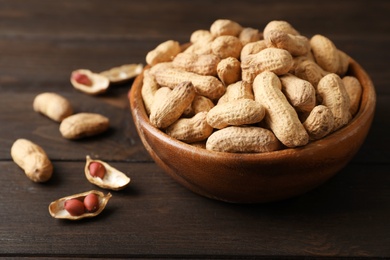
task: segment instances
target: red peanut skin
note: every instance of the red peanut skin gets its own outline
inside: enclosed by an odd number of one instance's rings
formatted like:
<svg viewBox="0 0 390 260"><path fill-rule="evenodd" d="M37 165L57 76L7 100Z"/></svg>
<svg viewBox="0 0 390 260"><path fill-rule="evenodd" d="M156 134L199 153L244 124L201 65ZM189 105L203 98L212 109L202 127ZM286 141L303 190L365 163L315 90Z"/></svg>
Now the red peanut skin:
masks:
<svg viewBox="0 0 390 260"><path fill-rule="evenodd" d="M72 74L72 78L77 82L84 85L89 86L93 85L92 84L92 82L90 78L86 75L81 73L76 72Z"/></svg>
<svg viewBox="0 0 390 260"><path fill-rule="evenodd" d="M92 177L98 177L102 179L104 178L106 171L104 165L98 162L91 162L89 166L89 171Z"/></svg>
<svg viewBox="0 0 390 260"><path fill-rule="evenodd" d="M79 216L85 213L85 207L83 202L77 199L70 199L66 201L65 200L64 206L65 210L67 210L71 216Z"/></svg>
<svg viewBox="0 0 390 260"><path fill-rule="evenodd" d="M93 193L89 193L84 199L84 205L87 211L90 212L94 212L98 210L99 206L99 199L97 195Z"/></svg>

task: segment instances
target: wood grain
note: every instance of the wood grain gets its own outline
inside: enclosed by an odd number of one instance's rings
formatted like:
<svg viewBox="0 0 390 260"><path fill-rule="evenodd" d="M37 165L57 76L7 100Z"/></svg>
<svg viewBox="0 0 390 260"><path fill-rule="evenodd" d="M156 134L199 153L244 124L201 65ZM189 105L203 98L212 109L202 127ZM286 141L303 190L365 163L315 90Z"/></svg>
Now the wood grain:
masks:
<svg viewBox="0 0 390 260"><path fill-rule="evenodd" d="M28 1L18 0L0 0L0 257L63 258L180 258L195 259L339 257L362 258L390 258L390 209L389 144L390 74L388 47L390 43L390 1L379 0L313 1L258 1L248 0L205 1L150 0L138 1L112 0L57 1L43 0ZM373 80L377 93L376 115L369 135L361 149L349 165L328 182L311 192L295 198L270 204L250 205L228 204L207 199L194 194L176 183L156 166L144 148L136 132L129 109L127 94L132 82L113 87L106 94L94 97L86 95L72 88L69 79L72 70L86 68L97 72L126 63L145 63L145 54L163 40L174 39L183 43L188 41L192 30L207 29L217 18L229 18L249 27L262 28L272 19L286 19L303 34L309 36L319 33L327 36L364 67ZM85 180L83 169L86 154L105 160L129 175L133 181L124 191L115 192L105 211L96 218L76 222L53 219L48 212L48 203L61 197L97 188ZM102 113L111 119L112 125L108 132L100 136L77 141L66 140L61 137L57 123L33 111L32 104L35 95L46 91L52 91L67 97L77 111ZM14 140L21 137L30 139L41 145L52 159L55 170L52 180L44 184L37 184L30 181L11 159L10 148Z"/></svg>
<svg viewBox="0 0 390 260"><path fill-rule="evenodd" d="M190 192L179 186L151 163L113 163L114 167L122 170L132 178L132 184L123 191L114 192L104 212L96 218L76 222L52 219L47 208L50 202L61 197L94 189L100 189L86 181L82 170L84 165L80 162L54 162L55 174L52 180L45 184L35 184L28 180L16 166L9 162L1 162L0 167L8 171L0 176L0 183L7 183L8 190L4 185L1 193L2 209L0 216L2 220L10 219L1 228L1 256L42 255L57 257L63 255L93 255L103 257L111 257L115 255L137 257L142 256L151 257L155 255L174 257L199 257L232 255L253 256L271 255L280 256L322 256L326 255L349 256L389 255L388 236L390 229L384 209L390 195L387 185L390 180L386 166L380 165L375 167L356 164L349 166L334 178L318 189L299 197L277 203L258 205L240 205L223 203L203 198Z"/></svg>

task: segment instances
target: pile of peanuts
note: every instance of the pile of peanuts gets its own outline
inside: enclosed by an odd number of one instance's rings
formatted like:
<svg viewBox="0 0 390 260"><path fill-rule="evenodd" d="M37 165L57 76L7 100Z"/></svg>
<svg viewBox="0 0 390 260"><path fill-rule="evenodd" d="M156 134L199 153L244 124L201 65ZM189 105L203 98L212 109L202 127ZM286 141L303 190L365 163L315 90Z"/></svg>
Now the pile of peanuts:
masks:
<svg viewBox="0 0 390 260"><path fill-rule="evenodd" d="M192 33L188 44L181 45L177 40L167 40L146 54L146 61L149 66L144 70L141 94L151 124L175 139L213 151L239 153L258 153L303 146L310 142L324 137L348 124L358 110L362 92L362 87L357 78L347 75L350 58L346 53L338 49L330 39L320 34L308 38L302 35L288 22L277 20L269 22L262 31L249 27L245 27L234 21L226 19L218 19L212 23L209 30L197 30Z"/></svg>

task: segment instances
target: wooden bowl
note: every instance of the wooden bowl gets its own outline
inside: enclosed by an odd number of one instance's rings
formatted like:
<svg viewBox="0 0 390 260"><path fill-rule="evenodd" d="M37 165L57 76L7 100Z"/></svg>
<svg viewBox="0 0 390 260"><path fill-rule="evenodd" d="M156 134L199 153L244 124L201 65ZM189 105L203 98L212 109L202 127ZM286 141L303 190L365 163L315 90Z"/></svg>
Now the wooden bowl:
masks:
<svg viewBox="0 0 390 260"><path fill-rule="evenodd" d="M355 61L351 59L348 74L358 78L363 87L363 93L359 111L348 125L324 138L310 143L303 147L286 149L268 153L246 154L216 152L192 146L172 138L150 124L144 106L141 95L141 90L143 78L142 74L136 78L129 93L132 116L139 135L146 149L157 164L172 178L190 190L202 196L227 202L242 203L262 203L285 199L302 194L313 189L326 181L342 169L355 155L364 141L370 129L374 114L376 101L375 89L369 77L362 67Z"/></svg>

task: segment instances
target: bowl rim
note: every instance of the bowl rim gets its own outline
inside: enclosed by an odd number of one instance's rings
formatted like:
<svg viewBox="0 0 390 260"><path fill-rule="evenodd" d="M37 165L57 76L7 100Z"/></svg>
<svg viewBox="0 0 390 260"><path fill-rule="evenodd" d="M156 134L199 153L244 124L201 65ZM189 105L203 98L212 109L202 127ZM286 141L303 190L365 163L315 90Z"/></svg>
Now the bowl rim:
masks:
<svg viewBox="0 0 390 260"><path fill-rule="evenodd" d="M320 149L325 149L331 143L336 144L352 135L356 134L357 130L362 123L371 125L376 104L376 98L375 89L371 79L367 73L354 59L350 58L349 63L349 69L347 75L355 76L359 81L362 86L363 90L358 112L347 125L319 140L311 141L307 144L303 146L291 148L286 148L270 152L258 153L235 153L211 151L204 148L194 146L178 140L171 137L164 132L150 124L144 105L141 94L143 75L144 70L148 69L148 66L145 67L141 74L136 77L128 93L128 97L130 101L131 112L138 132L141 134L142 128L151 133L165 143L169 143L169 145L188 153L199 153L209 158L222 158L225 160L236 160L239 158L246 161L267 161L284 160L288 158L293 158L299 156L306 156L311 154Z"/></svg>

